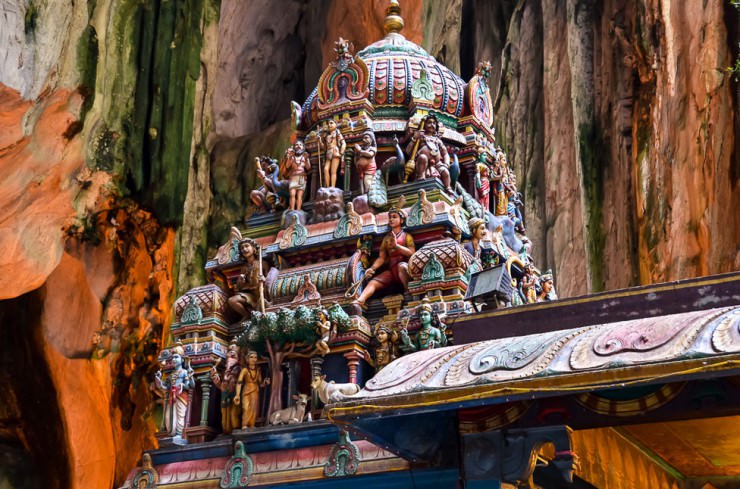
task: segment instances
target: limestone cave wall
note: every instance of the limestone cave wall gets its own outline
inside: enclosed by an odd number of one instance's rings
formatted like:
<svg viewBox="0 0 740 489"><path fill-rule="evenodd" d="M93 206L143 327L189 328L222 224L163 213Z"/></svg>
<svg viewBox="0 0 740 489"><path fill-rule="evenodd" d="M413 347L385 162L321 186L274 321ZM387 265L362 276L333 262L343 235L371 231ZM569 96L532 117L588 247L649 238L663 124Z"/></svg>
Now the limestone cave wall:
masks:
<svg viewBox="0 0 740 489"><path fill-rule="evenodd" d="M243 223L248 193L254 182L252 160L258 153L280 154L289 139L289 101L305 99L332 55L333 40L348 37L357 49L379 38L386 2L346 0L185 0L180 2L119 0L75 1L9 0L0 5L0 300L2 351L0 418L0 483L21 488L39 478L46 487L118 487L144 448L154 446L150 383L176 295L204 281L202 265L228 234L229 225ZM648 0L401 0L406 34L468 80L478 60L492 61L497 134L525 192L526 222L538 264L554 270L559 294L564 296L740 269L740 201L737 109L738 83L727 70L737 56L740 13L726 1L687 2Z"/></svg>

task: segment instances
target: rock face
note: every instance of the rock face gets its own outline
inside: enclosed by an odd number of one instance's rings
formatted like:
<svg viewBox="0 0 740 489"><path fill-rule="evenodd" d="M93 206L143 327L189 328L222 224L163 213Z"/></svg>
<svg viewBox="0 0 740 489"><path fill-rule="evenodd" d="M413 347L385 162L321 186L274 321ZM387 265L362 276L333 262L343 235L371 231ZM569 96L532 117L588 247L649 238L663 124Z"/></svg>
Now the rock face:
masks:
<svg viewBox="0 0 740 489"><path fill-rule="evenodd" d="M1 7L0 45L7 47L0 62L0 279L0 325L4 336L0 393L10 407L0 411L3 436L22 471L43 479L46 487L111 487L121 483L142 449L154 446L148 384L157 367L154 355L168 326L173 295L203 282L203 263L247 212L247 197L254 184L253 158L259 154L281 155L290 140L289 101L303 101L333 54L334 41L342 35L358 49L380 37L386 1L324 0L228 0L59 2L12 0ZM524 190L527 227L538 262L554 269L559 295L564 296L740 269L740 203L737 104L738 85L723 69L734 62L739 12L724 2L690 2L562 0L451 1L401 0L406 34L468 80L477 62L488 58L494 66L491 85L497 111L495 129ZM38 390L34 399L25 394L28 382ZM34 365L27 381L21 365ZM36 464L53 456L53 464Z"/></svg>

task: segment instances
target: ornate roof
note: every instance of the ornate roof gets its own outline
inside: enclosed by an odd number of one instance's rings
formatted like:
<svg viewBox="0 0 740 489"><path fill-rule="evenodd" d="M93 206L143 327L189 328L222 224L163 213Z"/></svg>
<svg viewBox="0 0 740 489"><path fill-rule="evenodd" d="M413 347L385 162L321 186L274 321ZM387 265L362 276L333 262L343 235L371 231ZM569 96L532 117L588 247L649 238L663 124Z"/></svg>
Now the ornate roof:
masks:
<svg viewBox="0 0 740 489"><path fill-rule="evenodd" d="M489 397L514 395L518 392L525 392L529 395L550 390L560 392L565 388L577 386L583 390L624 386L630 383L650 382L651 366L657 368L654 380L711 370L736 369L740 362L740 305L693 312L638 319L512 338L504 338L419 352L401 357L383 369L356 396L348 397L347 401L359 400L365 406L369 401L382 402L383 397L447 391L450 395L459 395L462 388L474 395Z"/></svg>

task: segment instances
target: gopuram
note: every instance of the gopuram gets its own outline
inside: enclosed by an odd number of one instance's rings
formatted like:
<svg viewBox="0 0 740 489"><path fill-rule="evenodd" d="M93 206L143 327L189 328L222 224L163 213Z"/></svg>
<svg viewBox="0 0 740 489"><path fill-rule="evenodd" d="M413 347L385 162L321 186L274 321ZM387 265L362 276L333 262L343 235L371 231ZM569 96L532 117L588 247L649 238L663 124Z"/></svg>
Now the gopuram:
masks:
<svg viewBox="0 0 740 489"><path fill-rule="evenodd" d="M618 435L582 433L606 427L690 418L705 408L704 416L737 415L740 397L736 375L740 350L740 310L731 299L740 282L738 275L665 289L649 287L627 293L558 302L552 272L539 267L526 231L515 173L493 130L494 114L488 83L490 65L482 59L472 79L465 81L403 36L400 5L390 0L384 23L386 37L358 51L342 37L335 42L335 58L323 71L317 85L302 104L292 103L293 140L283 153L260 156L253 165L260 185L251 191L247 223L234 223L230 237L205 266L210 282L185 293L176 300L170 343L160 354L162 369L153 387L161 395L162 419L158 449L145 453L123 487L273 487L288 483L311 487L596 487L594 452L576 453L592 437ZM637 297L655 297L652 310L627 315ZM697 305L699 290L711 290L718 299ZM666 294L684 294L680 305Z"/></svg>

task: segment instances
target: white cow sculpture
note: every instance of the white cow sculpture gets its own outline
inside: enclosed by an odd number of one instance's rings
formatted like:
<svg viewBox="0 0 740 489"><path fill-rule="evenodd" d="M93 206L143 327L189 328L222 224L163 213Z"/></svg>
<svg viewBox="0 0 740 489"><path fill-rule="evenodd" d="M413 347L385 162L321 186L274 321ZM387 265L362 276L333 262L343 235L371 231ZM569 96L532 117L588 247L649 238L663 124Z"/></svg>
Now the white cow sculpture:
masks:
<svg viewBox="0 0 740 489"><path fill-rule="evenodd" d="M338 402L347 396L354 395L360 391L360 386L353 383L344 383L338 384L333 381L327 382L324 375L321 376L314 376L311 385L312 389L316 391L320 400L325 404Z"/></svg>

